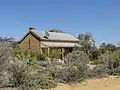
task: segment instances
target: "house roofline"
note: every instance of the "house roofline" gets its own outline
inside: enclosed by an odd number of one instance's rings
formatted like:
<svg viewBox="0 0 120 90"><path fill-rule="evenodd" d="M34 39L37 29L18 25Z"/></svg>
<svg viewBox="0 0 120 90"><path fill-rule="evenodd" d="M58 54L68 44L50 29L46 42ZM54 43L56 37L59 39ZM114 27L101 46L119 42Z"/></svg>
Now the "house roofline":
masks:
<svg viewBox="0 0 120 90"><path fill-rule="evenodd" d="M29 30L18 42L17 40L17 43L21 43L29 34L32 34L36 39L40 39L41 38L36 35L36 34Z"/></svg>
<svg viewBox="0 0 120 90"><path fill-rule="evenodd" d="M76 43L80 41L78 41L66 40L57 40L45 39L40 38L40 37L30 30L18 41L17 42L17 43L21 43L29 34L32 34L36 39L44 41L52 41L57 42L55 41L64 42L76 42Z"/></svg>

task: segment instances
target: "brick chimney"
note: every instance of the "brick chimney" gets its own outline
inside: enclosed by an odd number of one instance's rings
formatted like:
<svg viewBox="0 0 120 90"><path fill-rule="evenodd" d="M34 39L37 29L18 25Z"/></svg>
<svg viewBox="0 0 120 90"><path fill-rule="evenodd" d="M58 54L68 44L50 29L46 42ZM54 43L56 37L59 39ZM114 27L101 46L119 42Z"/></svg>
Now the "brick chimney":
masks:
<svg viewBox="0 0 120 90"><path fill-rule="evenodd" d="M29 27L29 31L34 30L36 29L33 27Z"/></svg>

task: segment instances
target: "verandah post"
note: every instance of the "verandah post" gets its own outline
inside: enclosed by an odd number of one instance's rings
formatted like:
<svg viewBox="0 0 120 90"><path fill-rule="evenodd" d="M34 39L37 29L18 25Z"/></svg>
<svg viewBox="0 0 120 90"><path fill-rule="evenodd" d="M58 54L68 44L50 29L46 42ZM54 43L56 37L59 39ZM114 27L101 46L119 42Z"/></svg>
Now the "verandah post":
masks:
<svg viewBox="0 0 120 90"><path fill-rule="evenodd" d="M50 55L50 48L48 46L48 58Z"/></svg>
<svg viewBox="0 0 120 90"><path fill-rule="evenodd" d="M64 51L65 51L63 47L62 49L62 61L64 58Z"/></svg>

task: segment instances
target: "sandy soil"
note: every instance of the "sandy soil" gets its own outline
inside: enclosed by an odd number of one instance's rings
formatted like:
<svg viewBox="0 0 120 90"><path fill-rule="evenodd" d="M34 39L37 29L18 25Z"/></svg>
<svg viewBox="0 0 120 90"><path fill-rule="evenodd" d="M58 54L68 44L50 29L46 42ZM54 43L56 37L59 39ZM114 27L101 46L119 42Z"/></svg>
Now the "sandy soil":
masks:
<svg viewBox="0 0 120 90"><path fill-rule="evenodd" d="M81 84L72 85L60 84L57 88L53 89L50 90L120 90L120 78L114 77L109 77L109 78L95 79L88 80Z"/></svg>
<svg viewBox="0 0 120 90"><path fill-rule="evenodd" d="M88 80L84 82L81 84L70 85L64 84L59 84L59 86L54 89L49 89L52 90L120 90L120 76L119 78L115 77L114 77L110 76L112 77L99 79L94 79ZM1 90L18 90L16 89L10 89L6 88L8 89L0 89Z"/></svg>

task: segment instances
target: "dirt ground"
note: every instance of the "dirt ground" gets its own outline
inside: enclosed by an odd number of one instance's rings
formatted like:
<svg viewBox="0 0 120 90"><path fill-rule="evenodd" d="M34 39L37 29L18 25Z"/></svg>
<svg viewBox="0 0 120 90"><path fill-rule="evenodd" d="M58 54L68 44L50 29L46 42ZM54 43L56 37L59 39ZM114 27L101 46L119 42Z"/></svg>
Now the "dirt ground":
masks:
<svg viewBox="0 0 120 90"><path fill-rule="evenodd" d="M81 84L70 85L64 84L59 84L58 87L57 87L54 89L48 89L51 90L120 90L120 78L111 76L112 77L99 79L94 79L88 80L84 82ZM10 89L6 88L8 89L0 89L1 90L17 90L15 89Z"/></svg>
<svg viewBox="0 0 120 90"><path fill-rule="evenodd" d="M53 90L120 90L120 76L119 78L117 77L109 77L109 78L95 79L88 80L81 84L71 85L61 84L57 87L54 89L50 89Z"/></svg>

